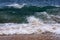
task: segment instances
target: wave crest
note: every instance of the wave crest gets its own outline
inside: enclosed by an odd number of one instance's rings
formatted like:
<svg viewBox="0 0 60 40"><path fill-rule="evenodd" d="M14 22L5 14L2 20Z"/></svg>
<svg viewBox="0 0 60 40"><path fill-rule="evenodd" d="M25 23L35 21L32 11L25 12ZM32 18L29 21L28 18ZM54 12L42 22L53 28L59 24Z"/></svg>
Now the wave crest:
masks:
<svg viewBox="0 0 60 40"><path fill-rule="evenodd" d="M6 5L5 6L17 8L21 8L25 6L27 4L23 3L22 5L16 3L12 3L14 4Z"/></svg>

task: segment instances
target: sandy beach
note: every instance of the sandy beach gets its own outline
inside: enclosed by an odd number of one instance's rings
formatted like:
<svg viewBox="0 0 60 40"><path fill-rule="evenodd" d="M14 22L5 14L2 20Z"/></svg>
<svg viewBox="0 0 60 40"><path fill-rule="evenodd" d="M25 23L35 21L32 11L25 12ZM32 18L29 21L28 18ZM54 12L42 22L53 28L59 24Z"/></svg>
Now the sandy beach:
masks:
<svg viewBox="0 0 60 40"><path fill-rule="evenodd" d="M60 35L58 35L50 33L45 33L41 34L28 34L30 35L26 34L14 35L2 35L0 36L0 40L60 40Z"/></svg>

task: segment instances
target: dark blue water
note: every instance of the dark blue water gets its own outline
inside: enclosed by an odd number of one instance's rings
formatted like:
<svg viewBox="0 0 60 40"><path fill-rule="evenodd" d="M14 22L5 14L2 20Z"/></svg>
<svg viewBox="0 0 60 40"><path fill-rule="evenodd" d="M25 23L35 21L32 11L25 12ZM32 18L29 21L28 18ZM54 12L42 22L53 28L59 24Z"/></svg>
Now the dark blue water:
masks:
<svg viewBox="0 0 60 40"><path fill-rule="evenodd" d="M16 3L20 4L25 3L29 5L38 5L39 6L44 5L42 6L46 5L44 6L49 5L60 5L60 0L0 0L0 4L5 5L3 4L7 5L6 4Z"/></svg>

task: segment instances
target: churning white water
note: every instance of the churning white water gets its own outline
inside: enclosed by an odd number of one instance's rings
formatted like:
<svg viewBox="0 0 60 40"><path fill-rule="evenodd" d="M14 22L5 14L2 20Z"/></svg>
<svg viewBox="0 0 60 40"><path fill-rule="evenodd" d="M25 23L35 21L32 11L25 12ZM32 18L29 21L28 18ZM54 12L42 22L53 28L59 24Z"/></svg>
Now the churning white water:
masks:
<svg viewBox="0 0 60 40"><path fill-rule="evenodd" d="M8 35L9 34L29 34L36 33L37 34L42 33L47 31L50 32L57 34L60 34L60 24L57 23L53 24L46 24L38 18L37 18L33 16L29 16L31 17L27 17L27 19L28 23L16 24L18 23L8 23L0 24L0 35L4 34Z"/></svg>

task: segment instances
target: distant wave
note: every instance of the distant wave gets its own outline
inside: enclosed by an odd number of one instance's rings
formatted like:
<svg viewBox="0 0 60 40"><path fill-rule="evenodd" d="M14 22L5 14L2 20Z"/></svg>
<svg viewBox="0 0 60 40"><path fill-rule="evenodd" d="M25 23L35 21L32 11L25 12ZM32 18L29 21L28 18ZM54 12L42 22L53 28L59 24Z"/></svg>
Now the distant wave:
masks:
<svg viewBox="0 0 60 40"><path fill-rule="evenodd" d="M17 8L21 8L25 6L27 4L23 3L22 5L16 3L12 3L14 4L6 5L5 6Z"/></svg>
<svg viewBox="0 0 60 40"><path fill-rule="evenodd" d="M60 5L55 5L53 6L60 7Z"/></svg>

